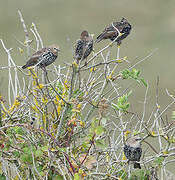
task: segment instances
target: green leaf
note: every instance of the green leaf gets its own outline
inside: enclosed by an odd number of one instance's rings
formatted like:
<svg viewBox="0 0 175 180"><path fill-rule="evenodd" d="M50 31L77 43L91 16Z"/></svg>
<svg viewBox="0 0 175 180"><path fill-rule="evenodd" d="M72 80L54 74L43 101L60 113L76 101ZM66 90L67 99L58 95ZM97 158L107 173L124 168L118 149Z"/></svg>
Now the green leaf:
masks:
<svg viewBox="0 0 175 180"><path fill-rule="evenodd" d="M75 173L74 176L74 180L80 180L79 175L79 173Z"/></svg>
<svg viewBox="0 0 175 180"><path fill-rule="evenodd" d="M132 93L132 90L130 90L127 95L128 98Z"/></svg>
<svg viewBox="0 0 175 180"><path fill-rule="evenodd" d="M112 103L112 105L116 110L120 110L126 112L130 105L128 101L128 97L131 95L132 91L131 90L128 94L124 94L124 95L118 98L118 100L117 104Z"/></svg>
<svg viewBox="0 0 175 180"><path fill-rule="evenodd" d="M143 84L146 88L147 86L147 84L143 78L140 79L140 80Z"/></svg>
<svg viewBox="0 0 175 180"><path fill-rule="evenodd" d="M117 176L123 179L126 179L127 177L127 172L123 170L121 170L117 172Z"/></svg>
<svg viewBox="0 0 175 180"><path fill-rule="evenodd" d="M129 103L127 103L123 105L118 106L120 107L120 110L125 111L123 112L127 111L128 107L129 109Z"/></svg>
<svg viewBox="0 0 175 180"><path fill-rule="evenodd" d="M124 69L121 73L122 78L125 79L131 79L129 78L136 80L136 81L138 84L143 83L144 86L147 87L147 84L142 77L141 79L140 76L141 71L134 68L132 70Z"/></svg>
<svg viewBox="0 0 175 180"><path fill-rule="evenodd" d="M172 119L175 120L175 111L173 111L172 114Z"/></svg>
<svg viewBox="0 0 175 180"><path fill-rule="evenodd" d="M43 170L43 166L42 165L38 165L40 166L37 166L37 170L40 172L44 171Z"/></svg>
<svg viewBox="0 0 175 180"><path fill-rule="evenodd" d="M130 71L127 69L126 69L121 72L123 80L124 79L128 79L130 75Z"/></svg>
<svg viewBox="0 0 175 180"><path fill-rule="evenodd" d="M59 148L59 151L64 152L68 151L67 150L66 148Z"/></svg>
<svg viewBox="0 0 175 180"><path fill-rule="evenodd" d="M95 132L97 135L101 135L104 131L104 128L102 126L98 126L95 130Z"/></svg>
<svg viewBox="0 0 175 180"><path fill-rule="evenodd" d="M30 154L25 154L21 156L21 162L22 160L25 164L26 162L31 164L33 160L32 157L32 155Z"/></svg>
<svg viewBox="0 0 175 180"><path fill-rule="evenodd" d="M13 153L14 157L20 157L20 155L21 155L19 151L14 151Z"/></svg>
<svg viewBox="0 0 175 180"><path fill-rule="evenodd" d="M97 139L95 142L96 146L103 149L107 147L106 144L103 139Z"/></svg>
<svg viewBox="0 0 175 180"><path fill-rule="evenodd" d="M95 128L96 124L96 123L95 119L93 119L91 124L91 128Z"/></svg>
<svg viewBox="0 0 175 180"><path fill-rule="evenodd" d="M126 100L128 100L126 95L124 95L118 98L118 103L123 104L126 102L128 101Z"/></svg>
<svg viewBox="0 0 175 180"><path fill-rule="evenodd" d="M45 146L41 147L41 150L44 151L48 151L48 146Z"/></svg>
<svg viewBox="0 0 175 180"><path fill-rule="evenodd" d="M23 129L20 127L14 127L14 129L17 135L18 134L23 135L24 133Z"/></svg>
<svg viewBox="0 0 175 180"><path fill-rule="evenodd" d="M102 125L106 125L107 120L104 116L101 120Z"/></svg>
<svg viewBox="0 0 175 180"><path fill-rule="evenodd" d="M38 150L36 150L35 153L34 153L36 157L42 157L43 153L40 149Z"/></svg>
<svg viewBox="0 0 175 180"><path fill-rule="evenodd" d="M119 109L118 105L117 105L113 103L112 102L112 106L117 110L119 110Z"/></svg>
<svg viewBox="0 0 175 180"><path fill-rule="evenodd" d="M129 108L130 104L128 103L127 103L124 108L125 109L127 110Z"/></svg>
<svg viewBox="0 0 175 180"><path fill-rule="evenodd" d="M140 74L140 70L136 70L135 73L135 74L138 78Z"/></svg>
<svg viewBox="0 0 175 180"><path fill-rule="evenodd" d="M2 174L0 174L0 180L6 180L6 177Z"/></svg>
<svg viewBox="0 0 175 180"><path fill-rule="evenodd" d="M86 141L82 143L82 147L87 148L88 147L88 143ZM89 138L92 139L92 137Z"/></svg>
<svg viewBox="0 0 175 180"><path fill-rule="evenodd" d="M136 79L136 81L140 86L140 80L138 79Z"/></svg>
<svg viewBox="0 0 175 180"><path fill-rule="evenodd" d="M23 149L24 153L30 153L30 148L28 147L24 147Z"/></svg>
<svg viewBox="0 0 175 180"><path fill-rule="evenodd" d="M52 180L64 180L64 178L60 175L53 175L53 176Z"/></svg>
<svg viewBox="0 0 175 180"><path fill-rule="evenodd" d="M164 161L164 157L157 157L154 161L155 164L159 166L162 166L162 162Z"/></svg>
<svg viewBox="0 0 175 180"><path fill-rule="evenodd" d="M98 102L94 101L92 101L93 106L97 106L98 104Z"/></svg>
<svg viewBox="0 0 175 180"><path fill-rule="evenodd" d="M145 170L147 171L140 169L138 169L134 171L133 172L130 178L128 179L131 180L136 180L134 179L138 180L136 179L143 180L148 180L149 179L150 171L151 170Z"/></svg>

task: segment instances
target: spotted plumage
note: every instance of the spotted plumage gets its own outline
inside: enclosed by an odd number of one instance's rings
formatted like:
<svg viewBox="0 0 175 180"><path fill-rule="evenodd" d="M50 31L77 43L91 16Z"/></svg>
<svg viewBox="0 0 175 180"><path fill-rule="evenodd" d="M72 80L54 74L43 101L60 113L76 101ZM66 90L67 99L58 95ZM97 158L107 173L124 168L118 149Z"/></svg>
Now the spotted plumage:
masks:
<svg viewBox="0 0 175 180"><path fill-rule="evenodd" d="M60 48L56 45L50 45L50 46L43 48L39 50L31 56L31 57L24 66L21 67L24 69L28 67L36 65L42 68L43 67L45 67L53 63L56 59L58 55L59 49Z"/></svg>
<svg viewBox="0 0 175 180"><path fill-rule="evenodd" d="M75 55L74 57L78 63L81 60L83 60L89 56L93 49L93 38L87 31L83 31L81 34L81 36L79 40L77 40L75 51Z"/></svg>
<svg viewBox="0 0 175 180"><path fill-rule="evenodd" d="M127 140L124 146L124 153L126 157L129 161L134 161L134 168L138 168L141 169L140 163L138 163L140 160L142 154L142 150L140 142L141 140L141 138L140 138L136 136L137 137L132 137Z"/></svg>
<svg viewBox="0 0 175 180"><path fill-rule="evenodd" d="M119 46L121 44L121 40L122 40L128 36L131 30L131 26L127 20L128 19L122 18L123 19L119 22L114 22L105 28L102 33L98 36L96 41L97 43L104 39L111 39L109 40L114 41L116 38L118 39L116 41ZM118 38L117 37L119 34L118 32L119 31L119 32L123 34L119 37ZM118 31L117 31L116 28L118 29Z"/></svg>

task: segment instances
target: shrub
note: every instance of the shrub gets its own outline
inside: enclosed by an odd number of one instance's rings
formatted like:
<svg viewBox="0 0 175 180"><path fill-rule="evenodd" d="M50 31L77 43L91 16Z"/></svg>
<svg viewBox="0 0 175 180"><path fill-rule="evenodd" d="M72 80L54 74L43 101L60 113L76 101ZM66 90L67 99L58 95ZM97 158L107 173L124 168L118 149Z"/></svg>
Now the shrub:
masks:
<svg viewBox="0 0 175 180"><path fill-rule="evenodd" d="M114 41L88 58L87 63L83 61L78 64L74 61L70 64L66 62L64 67L53 65L53 69L48 67L47 73L35 68L29 68L26 72L16 65L10 53L11 49L7 49L2 39L1 42L8 56L8 65L7 70L9 71L8 96L8 102L1 93L0 100L0 160L0 179L6 179L6 177L13 179L114 179L155 179L159 177L166 179L173 177L166 165L174 162L174 148L175 150L174 125L175 113L173 112L172 116L173 122L166 121L164 114L175 102L175 98L167 90L167 95L171 97L171 101L164 109L160 110L160 106L157 102L156 108L147 120L145 116L146 112L147 95L149 87L141 75L141 71L136 68L138 64L150 57L152 53L132 66L129 66L127 57L119 57L119 48L117 57L111 57L111 48L116 48ZM126 139L134 135L140 135L143 139L143 154L141 160L142 170L137 170L133 169L132 164L128 164L126 158L123 153L123 146ZM130 96L132 96L132 91L131 86L126 87L121 82L126 81L140 85L146 90L143 108L142 117L137 112L130 111ZM27 52L29 56L30 46L36 43L37 49L44 46L35 24L33 23L30 30L36 39L31 43L24 20L19 11L20 18L23 25L26 39L23 45L20 49L20 53ZM25 78L20 78L20 73ZM5 70L4 66L1 70Z"/></svg>

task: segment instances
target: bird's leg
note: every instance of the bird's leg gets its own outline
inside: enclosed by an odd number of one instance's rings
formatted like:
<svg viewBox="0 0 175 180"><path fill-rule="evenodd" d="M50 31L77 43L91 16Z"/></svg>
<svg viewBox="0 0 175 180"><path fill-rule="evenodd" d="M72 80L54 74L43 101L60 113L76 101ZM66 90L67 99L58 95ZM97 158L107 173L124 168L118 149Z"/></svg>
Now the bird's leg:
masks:
<svg viewBox="0 0 175 180"><path fill-rule="evenodd" d="M84 66L87 67L87 57L85 60Z"/></svg>
<svg viewBox="0 0 175 180"><path fill-rule="evenodd" d="M47 71L45 65L44 68L45 75L47 75Z"/></svg>
<svg viewBox="0 0 175 180"><path fill-rule="evenodd" d="M44 73L44 78L45 76L44 80L45 78L45 83L47 83L46 80L47 75L47 71L45 66L43 66L41 67Z"/></svg>

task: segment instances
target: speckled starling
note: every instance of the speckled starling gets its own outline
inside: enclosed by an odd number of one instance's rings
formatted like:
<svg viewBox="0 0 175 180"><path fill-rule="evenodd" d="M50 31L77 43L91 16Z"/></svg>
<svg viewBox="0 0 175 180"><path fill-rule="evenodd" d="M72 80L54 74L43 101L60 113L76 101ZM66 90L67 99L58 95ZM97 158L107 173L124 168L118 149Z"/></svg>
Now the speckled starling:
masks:
<svg viewBox="0 0 175 180"><path fill-rule="evenodd" d="M34 53L24 66L21 67L24 69L28 67L36 65L42 68L43 67L45 67L53 63L56 59L58 55L59 50L60 50L58 46L54 44L52 45L51 45L47 47L45 47L41 49Z"/></svg>
<svg viewBox="0 0 175 180"><path fill-rule="evenodd" d="M131 30L131 26L128 22L127 19L123 18L122 19L120 22L114 22L105 28L102 33L98 36L96 41L97 43L104 39L111 39L109 40L114 41L116 38L118 39L116 41L119 46L121 44L121 40L122 40L128 36ZM121 34L122 32L122 35L117 38L118 37L117 36L119 35L118 30ZM117 27L118 31L116 29Z"/></svg>
<svg viewBox="0 0 175 180"><path fill-rule="evenodd" d="M126 141L126 142L124 146L124 153L126 157L129 161L134 161L134 168L138 168L141 169L140 163L139 162L142 154L141 143L140 145L141 139L141 138L137 136L135 136L130 138Z"/></svg>
<svg viewBox="0 0 175 180"><path fill-rule="evenodd" d="M89 56L93 49L93 39L92 35L90 35L87 31L83 31L81 34L80 40L79 38L76 43L75 54L74 58L75 58L77 62L80 62L78 61L83 60Z"/></svg>

